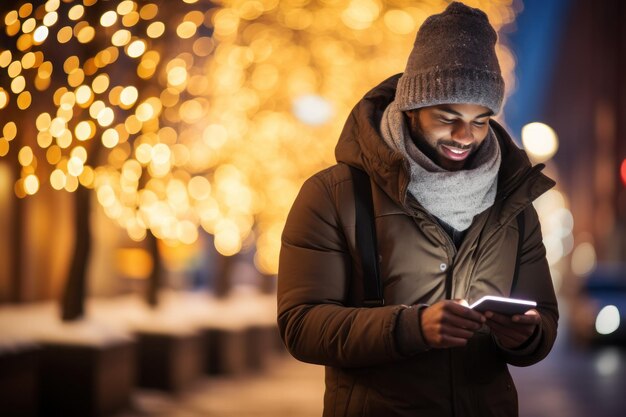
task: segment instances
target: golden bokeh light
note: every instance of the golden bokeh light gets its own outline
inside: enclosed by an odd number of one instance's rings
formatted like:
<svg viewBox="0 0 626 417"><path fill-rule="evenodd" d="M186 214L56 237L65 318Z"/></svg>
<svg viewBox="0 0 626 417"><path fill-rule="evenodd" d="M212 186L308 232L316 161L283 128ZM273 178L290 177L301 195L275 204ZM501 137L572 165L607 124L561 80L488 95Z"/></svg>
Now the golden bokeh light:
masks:
<svg viewBox="0 0 626 417"><path fill-rule="evenodd" d="M4 50L0 52L0 67L5 68L11 64L12 60L12 54L10 50Z"/></svg>
<svg viewBox="0 0 626 417"><path fill-rule="evenodd" d="M24 178L23 183L24 190L28 195L32 195L36 194L39 189L40 183L39 185L39 180L37 176L33 174L30 174Z"/></svg>
<svg viewBox="0 0 626 417"><path fill-rule="evenodd" d="M66 183L64 189L69 192L74 192L78 189L79 183L78 178L74 176L70 175L69 174L66 178Z"/></svg>
<svg viewBox="0 0 626 417"><path fill-rule="evenodd" d="M135 156L136 160L142 164L146 165L151 161L152 157L152 146L147 143L142 143L136 148L135 152Z"/></svg>
<svg viewBox="0 0 626 417"><path fill-rule="evenodd" d="M75 35L77 39L80 43L86 44L90 42L94 39L96 32L95 33L95 28L91 26L84 26Z"/></svg>
<svg viewBox="0 0 626 417"><path fill-rule="evenodd" d="M93 92L97 94L101 94L105 92L109 87L110 79L109 81L109 76L106 74L100 74L93 79L92 84L92 88Z"/></svg>
<svg viewBox="0 0 626 417"><path fill-rule="evenodd" d="M115 46L119 47L124 46L130 42L132 36L130 31L126 29L121 29L116 32L113 35L111 39L111 43Z"/></svg>
<svg viewBox="0 0 626 417"><path fill-rule="evenodd" d="M203 200L207 199L210 195L211 191L211 186L209 181L207 178L200 176L195 176L188 182L188 189L190 196L196 200Z"/></svg>
<svg viewBox="0 0 626 417"><path fill-rule="evenodd" d="M148 103L143 102L145 103L143 103L138 106L135 113L138 120L142 122L145 122L149 120L154 117L155 113L153 107Z"/></svg>
<svg viewBox="0 0 626 417"><path fill-rule="evenodd" d="M27 146L24 146L19 152L18 156L18 160L19 162L22 166L26 166L30 165L33 161L34 155L31 147Z"/></svg>
<svg viewBox="0 0 626 417"><path fill-rule="evenodd" d="M61 170L59 169L55 169L50 175L50 183L54 190L61 190L65 187L66 183L66 177L65 173Z"/></svg>
<svg viewBox="0 0 626 417"><path fill-rule="evenodd" d="M25 54L24 55L21 60L22 68L25 69L29 69L33 67L36 63L36 56L33 52L29 52Z"/></svg>
<svg viewBox="0 0 626 417"><path fill-rule="evenodd" d="M67 166L67 170L70 175L77 177L81 174L84 168L84 164L82 160L80 158L76 157L71 157L68 161Z"/></svg>
<svg viewBox="0 0 626 417"><path fill-rule="evenodd" d="M49 12L44 16L43 23L45 26L50 27L57 23L58 19L58 13L53 11L54 12Z"/></svg>
<svg viewBox="0 0 626 417"><path fill-rule="evenodd" d="M97 119L97 118L101 111L102 111L106 108L106 104L101 100L97 100L92 103L89 107L89 114L93 119Z"/></svg>
<svg viewBox="0 0 626 417"><path fill-rule="evenodd" d="M49 61L45 61L39 66L38 71L38 76L43 79L50 78L52 74L53 70L53 66L51 62Z"/></svg>
<svg viewBox="0 0 626 417"><path fill-rule="evenodd" d="M125 0L121 2L120 2L118 6L117 7L117 12L118 14L123 16L128 14L136 10L136 4L134 1L130 0Z"/></svg>
<svg viewBox="0 0 626 417"><path fill-rule="evenodd" d="M525 125L522 129L522 142L526 150L531 158L538 163L540 162L544 162L554 156L558 149L558 138L554 130L549 126L543 123L535 122Z"/></svg>
<svg viewBox="0 0 626 417"><path fill-rule="evenodd" d="M85 165L82 172L78 178L79 179L79 183L83 186L90 189L94 188L95 176L95 172L93 168L89 166Z"/></svg>
<svg viewBox="0 0 626 417"><path fill-rule="evenodd" d="M45 112L40 114L37 118L35 123L38 130L40 131L44 131L50 128L51 122L51 115Z"/></svg>
<svg viewBox="0 0 626 417"><path fill-rule="evenodd" d="M197 27L195 23L190 21L184 21L177 27L176 32L179 37L183 39L187 39L193 37L196 33Z"/></svg>
<svg viewBox="0 0 626 417"><path fill-rule="evenodd" d="M106 27L110 27L114 25L117 21L118 16L116 12L112 10L105 12L100 18L100 22L101 26Z"/></svg>
<svg viewBox="0 0 626 417"><path fill-rule="evenodd" d="M118 132L114 129L109 128L104 131L101 138L103 145L107 148L114 148L119 142L119 136Z"/></svg>
<svg viewBox="0 0 626 417"><path fill-rule="evenodd" d="M93 137L95 133L95 127L92 121L81 121L76 125L75 130L75 137L80 141L85 141Z"/></svg>
<svg viewBox="0 0 626 417"><path fill-rule="evenodd" d="M97 117L98 124L103 127L107 127L109 126L114 122L115 116L113 109L109 107L107 107L102 109L102 110L98 112Z"/></svg>
<svg viewBox="0 0 626 417"><path fill-rule="evenodd" d="M135 86L128 86L123 88L120 93L120 103L122 108L129 108L133 106L138 99L139 93Z"/></svg>
<svg viewBox="0 0 626 417"><path fill-rule="evenodd" d="M30 3L25 3L18 9L19 17L24 18L30 16L33 10L33 5Z"/></svg>
<svg viewBox="0 0 626 417"><path fill-rule="evenodd" d="M11 83L11 90L13 93L18 94L23 91L26 85L26 83L25 78L21 75L14 78Z"/></svg>
<svg viewBox="0 0 626 417"><path fill-rule="evenodd" d="M22 168L14 187L17 196L24 197L44 187L73 192L80 186L93 188L106 214L128 232L131 239L143 240L149 231L162 240L190 244L198 240L198 226L214 235L215 248L226 257L253 246L255 264L262 273L276 273L281 230L287 213L303 180L334 161L334 145L352 105L372 86L403 69L417 29L428 15L441 11L448 2L441 0L426 2L363 0L337 0L320 2L264 0L215 2L192 0L179 1L171 12L161 0L103 2L94 0L72 1L48 0L39 5L23 2L0 17L9 41L0 53L0 107L7 116L0 141L0 156L17 157ZM507 2L480 2L497 29L516 18L513 6ZM507 86L513 85L514 55L500 42L497 48Z"/></svg>
<svg viewBox="0 0 626 417"><path fill-rule="evenodd" d="M135 26L138 22L140 17L138 12L133 11L123 16L122 20L122 24L126 27L130 27Z"/></svg>
<svg viewBox="0 0 626 417"><path fill-rule="evenodd" d="M32 96L30 92L28 91L24 91L18 95L17 101L17 105L20 110L24 110L28 108L31 105L32 101Z"/></svg>
<svg viewBox="0 0 626 417"><path fill-rule="evenodd" d="M71 146L73 137L72 136L71 131L67 129L63 129L58 136L56 140L57 145L62 149L66 149L70 147Z"/></svg>
<svg viewBox="0 0 626 417"><path fill-rule="evenodd" d="M56 145L51 145L46 152L46 159L50 165L54 165L58 164L63 156L63 152L62 152L60 147Z"/></svg>
<svg viewBox="0 0 626 417"><path fill-rule="evenodd" d="M8 67L7 73L9 77L14 78L18 76L21 72L22 70L22 66L20 61L13 61Z"/></svg>
<svg viewBox="0 0 626 417"><path fill-rule="evenodd" d="M4 137L0 137L0 157L6 156L8 153L10 149L10 147L9 143Z"/></svg>
<svg viewBox="0 0 626 417"><path fill-rule="evenodd" d="M9 95L7 92L7 91L0 87L0 109L2 109L6 107L8 105L9 101Z"/></svg>
<svg viewBox="0 0 626 417"><path fill-rule="evenodd" d="M154 19L157 15L159 10L157 5L152 3L148 3L148 4L143 5L139 13L141 19L146 20L150 20Z"/></svg>
<svg viewBox="0 0 626 417"><path fill-rule="evenodd" d="M12 141L17 135L17 126L15 122L11 121L9 122L8 122L4 125L2 130L2 134L7 141Z"/></svg>
<svg viewBox="0 0 626 417"><path fill-rule="evenodd" d="M77 87L75 91L75 97L76 103L83 107L89 106L93 98L93 93L89 86L85 85L80 85L82 86Z"/></svg>
<svg viewBox="0 0 626 417"><path fill-rule="evenodd" d="M49 32L49 30L47 26L41 26L34 30L33 39L36 44L40 44L44 42L48 36Z"/></svg>
<svg viewBox="0 0 626 417"><path fill-rule="evenodd" d="M135 58L139 57L145 53L146 49L146 43L142 40L136 40L132 42L127 46L126 51L127 55L131 57L131 58Z"/></svg>
<svg viewBox="0 0 626 417"><path fill-rule="evenodd" d="M68 43L71 39L73 35L73 31L71 27L72 26L66 26L62 28L57 32L57 39L59 43L63 44Z"/></svg>
<svg viewBox="0 0 626 417"><path fill-rule="evenodd" d="M5 16L5 17L4 21L7 26L10 26L17 22L18 22L18 18L19 18L17 10L13 10L8 12Z"/></svg>
<svg viewBox="0 0 626 417"><path fill-rule="evenodd" d="M50 12L56 11L59 8L60 4L60 0L48 0L45 5L45 11Z"/></svg>
<svg viewBox="0 0 626 417"><path fill-rule="evenodd" d="M158 38L163 35L164 31L165 31L165 27L164 23L160 22L157 21L150 24L147 28L146 32L149 37L155 39L153 38Z"/></svg>
<svg viewBox="0 0 626 417"><path fill-rule="evenodd" d="M36 21L34 18L30 18L25 20L22 24L22 32L26 34L30 33L34 31L36 26Z"/></svg>
<svg viewBox="0 0 626 417"><path fill-rule="evenodd" d="M73 55L69 57L64 61L63 68L64 72L69 75L70 73L78 68L80 64L80 61L78 57L79 56Z"/></svg>
<svg viewBox="0 0 626 417"><path fill-rule="evenodd" d="M84 6L79 4L74 6L69 9L68 15L69 19L74 20L79 20L84 15L85 11Z"/></svg>
<svg viewBox="0 0 626 417"><path fill-rule="evenodd" d="M37 144L38 144L40 148L45 149L49 147L52 143L54 138L53 137L48 131L42 131L44 132L39 132L37 135Z"/></svg>
<svg viewBox="0 0 626 417"><path fill-rule="evenodd" d="M168 71L167 78L169 85L176 87L184 85L186 83L188 74L186 68L179 66L175 66Z"/></svg>

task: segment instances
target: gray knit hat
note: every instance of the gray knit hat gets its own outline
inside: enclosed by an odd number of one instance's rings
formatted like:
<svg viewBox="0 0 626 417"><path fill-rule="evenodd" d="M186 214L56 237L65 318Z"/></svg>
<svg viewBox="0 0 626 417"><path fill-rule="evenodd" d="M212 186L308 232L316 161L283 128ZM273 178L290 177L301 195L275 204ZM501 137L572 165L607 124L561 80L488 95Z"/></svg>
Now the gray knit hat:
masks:
<svg viewBox="0 0 626 417"><path fill-rule="evenodd" d="M460 103L467 103L483 105L498 114L504 94L504 85L495 51L497 34L490 24L485 13L478 9L469 7L459 2L453 2L442 13L428 17L418 31L405 71L398 83L395 100L402 111L441 104Z"/></svg>

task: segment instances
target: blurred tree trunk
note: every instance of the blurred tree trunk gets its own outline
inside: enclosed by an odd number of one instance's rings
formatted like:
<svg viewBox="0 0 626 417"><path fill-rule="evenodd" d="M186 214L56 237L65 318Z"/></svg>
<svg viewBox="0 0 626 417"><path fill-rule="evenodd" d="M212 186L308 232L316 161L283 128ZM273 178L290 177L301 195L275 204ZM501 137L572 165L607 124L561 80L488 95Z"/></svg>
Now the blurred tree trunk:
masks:
<svg viewBox="0 0 626 417"><path fill-rule="evenodd" d="M87 277L87 270L91 244L91 231L89 222L90 218L91 204L91 190L81 186L74 192L74 203L75 211L74 215L75 223L75 238L73 255L71 261L69 272L61 302L61 313L63 321L70 321L79 319L84 316L84 307L86 295Z"/></svg>
<svg viewBox="0 0 626 417"><path fill-rule="evenodd" d="M148 251L152 257L153 263L153 267L147 282L146 301L151 308L156 308L158 305L159 290L163 284L163 275L161 265L161 260L158 248L158 240L154 235L151 230L147 230L147 234L146 238Z"/></svg>
<svg viewBox="0 0 626 417"><path fill-rule="evenodd" d="M22 261L23 263L24 229L24 214L25 206L24 199L18 198L12 191L11 218L11 238L10 243L11 247L10 288L10 301L14 303L19 303L24 301L23 285L24 277ZM21 167L16 156L10 158L11 164L11 172L15 175L12 177L13 183L19 176ZM20 151L18 146L13 146L12 152Z"/></svg>
<svg viewBox="0 0 626 417"><path fill-rule="evenodd" d="M84 316L86 294L87 288L87 271L92 241L90 222L91 210L91 190L81 185L74 193L74 213L75 235L74 248L64 292L61 301L61 317L63 321L71 321L80 319ZM90 143L91 147L88 153L88 161L90 165L99 159L99 155L103 146L99 139L95 139Z"/></svg>
<svg viewBox="0 0 626 417"><path fill-rule="evenodd" d="M213 286L215 296L219 298L225 298L232 288L231 273L237 259L237 255L230 256L226 256L216 253L216 257Z"/></svg>

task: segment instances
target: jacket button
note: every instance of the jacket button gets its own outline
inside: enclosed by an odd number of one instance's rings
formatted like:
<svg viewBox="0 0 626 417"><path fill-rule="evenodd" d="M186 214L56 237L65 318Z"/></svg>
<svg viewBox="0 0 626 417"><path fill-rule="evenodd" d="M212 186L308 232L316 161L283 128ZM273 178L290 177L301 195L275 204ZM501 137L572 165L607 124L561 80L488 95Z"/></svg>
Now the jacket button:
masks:
<svg viewBox="0 0 626 417"><path fill-rule="evenodd" d="M439 267L440 267L440 269L442 272L446 270L447 269L447 265L445 263L441 263Z"/></svg>

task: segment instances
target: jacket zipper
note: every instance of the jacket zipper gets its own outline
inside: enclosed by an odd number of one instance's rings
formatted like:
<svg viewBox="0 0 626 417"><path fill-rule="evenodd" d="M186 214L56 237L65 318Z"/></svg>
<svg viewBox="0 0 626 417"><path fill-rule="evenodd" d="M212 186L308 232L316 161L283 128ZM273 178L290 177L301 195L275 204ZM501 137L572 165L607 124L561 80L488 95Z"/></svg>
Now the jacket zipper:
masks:
<svg viewBox="0 0 626 417"><path fill-rule="evenodd" d="M433 222L440 232L448 242L447 250L448 254L448 266L446 270L446 274L444 286L446 299L452 299L452 286L453 282L452 270L453 260L456 253L456 247L452 239L435 218L429 213L424 210L412 209L411 211L413 219L417 226L416 213L422 213ZM456 417L456 407L455 378L453 366L453 352L452 348L448 348L448 361L449 371L450 389L451 407L452 417Z"/></svg>
<svg viewBox="0 0 626 417"><path fill-rule="evenodd" d="M412 218L418 227L416 219L416 214L421 213L427 217L435 226L447 242L446 249L448 257L448 266L446 270L447 274L446 275L445 284L446 298L451 300L452 294L452 276L451 272L454 258L457 252L456 247L452 239L436 219L436 218L426 211L421 209L410 209L411 215Z"/></svg>

